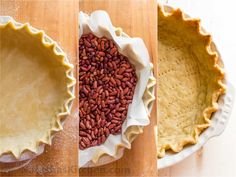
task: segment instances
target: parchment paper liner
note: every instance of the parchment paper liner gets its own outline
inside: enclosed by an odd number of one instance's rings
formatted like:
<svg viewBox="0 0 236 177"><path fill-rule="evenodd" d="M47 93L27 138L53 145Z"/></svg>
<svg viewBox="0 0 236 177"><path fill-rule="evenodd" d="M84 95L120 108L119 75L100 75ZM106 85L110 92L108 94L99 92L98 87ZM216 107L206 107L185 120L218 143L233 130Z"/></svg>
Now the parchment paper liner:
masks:
<svg viewBox="0 0 236 177"><path fill-rule="evenodd" d="M121 28L115 28L112 24L108 15L105 11L95 11L89 16L81 11L79 15L80 31L80 35L89 33L90 32L99 37L105 36L110 39L113 39L118 47L120 53L128 57L129 61L134 65L136 69L136 73L139 79L135 90L133 102L129 107L128 113L126 121L122 125L122 135L110 135L104 144L83 150L79 150L79 167L95 166L95 164L99 163L99 159L106 156L109 157L111 156L115 159L122 154L117 152L121 152L123 148L131 149L131 143L137 136L139 134L143 132L143 127L149 124L149 111L155 98L154 93L154 87L157 80L153 77L152 70L152 65L149 58L148 52L143 42L140 38L130 38L127 34L123 33ZM108 163L112 161L112 158L103 158L102 164Z"/></svg>

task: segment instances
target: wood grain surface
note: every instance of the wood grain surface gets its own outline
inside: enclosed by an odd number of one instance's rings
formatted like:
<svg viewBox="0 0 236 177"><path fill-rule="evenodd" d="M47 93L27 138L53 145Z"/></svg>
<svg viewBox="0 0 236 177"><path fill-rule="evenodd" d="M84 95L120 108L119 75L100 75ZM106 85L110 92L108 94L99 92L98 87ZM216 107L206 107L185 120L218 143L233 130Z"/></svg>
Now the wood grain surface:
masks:
<svg viewBox="0 0 236 177"><path fill-rule="evenodd" d="M71 63L76 63L78 30L77 25L77 13L79 10L79 1L71 0L2 0L0 2L0 15L12 16L15 20L23 23L28 22L37 29L42 29L53 39L58 42L62 49L66 52ZM32 161L30 164L19 170L7 173L0 173L0 176L71 176L78 176L78 154L77 156L78 140L78 120L70 116L66 121L64 127L64 131L57 134L53 140L53 146L47 146L44 153ZM75 108L78 103L76 99L74 106Z"/></svg>
<svg viewBox="0 0 236 177"><path fill-rule="evenodd" d="M151 59L154 64L155 68L155 73L156 75L157 63L157 14L156 9L157 5L155 0L89 0L91 1L84 0L80 0L80 10L87 13L90 13L95 10L104 10L108 12L112 21L113 25L117 27L121 27L125 33L132 37L139 37L143 39L148 49ZM132 150L126 150L124 156L119 160L110 164L99 167L94 168L90 168L80 169L80 176L141 176L145 177L150 176L157 176L156 152L154 132L154 128L157 119L156 104L155 104L150 118L151 124L144 128L144 133L138 136L132 144Z"/></svg>

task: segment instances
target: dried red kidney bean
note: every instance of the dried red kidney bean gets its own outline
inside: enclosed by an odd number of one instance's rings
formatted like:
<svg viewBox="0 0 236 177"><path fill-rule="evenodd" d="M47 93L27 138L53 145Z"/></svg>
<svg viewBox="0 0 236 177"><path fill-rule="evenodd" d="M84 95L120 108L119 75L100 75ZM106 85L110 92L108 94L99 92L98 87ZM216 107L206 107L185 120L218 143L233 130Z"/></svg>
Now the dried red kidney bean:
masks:
<svg viewBox="0 0 236 177"><path fill-rule="evenodd" d="M106 38L105 37L99 38L90 33L88 34L82 35L79 41L79 103L80 101L79 110L80 121L79 125L80 131L79 130L80 139L79 147L81 150L104 143L107 138L110 134L117 134L121 132L122 125L127 116L128 106L132 101L137 79L134 66L128 61L127 57L119 53L117 48L113 41Z"/></svg>

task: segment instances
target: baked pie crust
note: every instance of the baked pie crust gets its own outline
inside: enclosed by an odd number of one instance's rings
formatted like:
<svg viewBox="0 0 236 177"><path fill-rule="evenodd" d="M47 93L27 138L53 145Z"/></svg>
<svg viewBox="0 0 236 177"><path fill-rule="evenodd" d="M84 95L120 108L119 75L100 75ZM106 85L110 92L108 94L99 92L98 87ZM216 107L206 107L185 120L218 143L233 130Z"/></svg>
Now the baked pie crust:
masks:
<svg viewBox="0 0 236 177"><path fill-rule="evenodd" d="M43 31L39 31L29 26L29 24L18 25L14 22L10 21L5 24L0 24L0 155L11 153L14 157L18 159L24 151L28 150L37 153L41 143L50 144L54 133L62 129L62 120L69 114L72 101L74 97L73 90L75 83L72 72L74 66L68 62L64 53L60 52L56 43L49 42L46 37Z"/></svg>
<svg viewBox="0 0 236 177"><path fill-rule="evenodd" d="M217 102L220 95L221 95L225 92L224 77L224 73L217 54L214 49L210 35L203 32L200 26L200 21L195 19L191 19L183 14L180 9L175 10L167 9L162 9L158 7L158 78L158 132L158 157L162 157L165 155L165 151L170 149L175 152L181 151L185 145L198 143L197 142L199 134L210 125L211 114L218 110Z"/></svg>

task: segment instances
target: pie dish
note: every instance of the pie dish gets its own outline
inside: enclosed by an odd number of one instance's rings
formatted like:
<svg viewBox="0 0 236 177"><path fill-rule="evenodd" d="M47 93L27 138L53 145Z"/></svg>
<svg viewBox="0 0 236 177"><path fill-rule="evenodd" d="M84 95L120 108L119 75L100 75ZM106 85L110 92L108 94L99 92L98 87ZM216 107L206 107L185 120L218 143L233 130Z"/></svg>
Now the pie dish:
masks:
<svg viewBox="0 0 236 177"><path fill-rule="evenodd" d="M4 24L0 24L0 98L0 156L6 154L11 154L18 160L22 153L26 151L37 153L41 144L51 144L53 136L56 132L63 129L62 122L70 112L70 108L74 97L73 89L75 84L75 80L72 73L73 69L73 65L66 60L66 55L60 51L56 43L51 43L48 36L42 31L36 30L27 23L22 25L13 21L9 21Z"/></svg>
<svg viewBox="0 0 236 177"><path fill-rule="evenodd" d="M162 9L159 5L158 10L158 59L159 63L158 70L158 81L159 85L158 90L158 144L157 153L159 158L165 156L165 150L171 150L175 152L180 152L185 145L197 143L199 135L210 125L212 114L217 111L218 107L218 103L217 103L219 96L225 93L224 76L224 72L217 54L212 47L211 42L211 36L202 31L200 25L200 20L185 17L180 9L168 11L168 9Z"/></svg>

